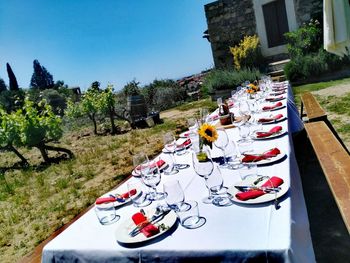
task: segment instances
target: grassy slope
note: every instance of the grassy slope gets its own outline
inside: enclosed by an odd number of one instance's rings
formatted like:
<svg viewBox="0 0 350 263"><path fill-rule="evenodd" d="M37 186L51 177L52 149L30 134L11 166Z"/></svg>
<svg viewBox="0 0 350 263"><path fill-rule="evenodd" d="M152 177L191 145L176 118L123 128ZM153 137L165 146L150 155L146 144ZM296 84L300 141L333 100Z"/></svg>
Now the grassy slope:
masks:
<svg viewBox="0 0 350 263"><path fill-rule="evenodd" d="M14 262L32 250L37 245L48 237L52 232L71 220L77 214L93 203L98 196L113 188L130 174L132 167L132 155L136 152L143 150L151 157L157 155L163 147L161 133L176 130L178 134L185 129L186 119L186 110L209 106L213 104L207 100L203 100L178 107L181 117L165 119L164 123L149 129L132 130L125 134L116 136L93 136L88 122L85 128L74 128L64 134L60 146L71 149L77 158L46 167L40 165L41 157L36 150L19 149L28 158L32 166L26 169L11 169L0 175L0 248L1 262ZM13 154L1 152L0 168L11 167L18 161Z"/></svg>

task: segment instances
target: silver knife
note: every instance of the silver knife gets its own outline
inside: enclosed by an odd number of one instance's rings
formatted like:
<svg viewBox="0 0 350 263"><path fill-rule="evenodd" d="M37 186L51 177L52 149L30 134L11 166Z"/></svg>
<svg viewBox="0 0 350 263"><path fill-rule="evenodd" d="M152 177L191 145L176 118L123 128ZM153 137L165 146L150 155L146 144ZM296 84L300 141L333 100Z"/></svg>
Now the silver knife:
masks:
<svg viewBox="0 0 350 263"><path fill-rule="evenodd" d="M144 228L150 224L157 222L160 219L165 217L171 210L170 209L158 215L153 215L151 219L146 223L144 224L140 227L138 226L133 229L129 234L132 238L133 237L139 234L143 228Z"/></svg>
<svg viewBox="0 0 350 263"><path fill-rule="evenodd" d="M265 187L259 186L261 187L257 186L233 186L237 189L242 192L250 191L251 190L255 190L270 191L277 192L281 190L281 187Z"/></svg>

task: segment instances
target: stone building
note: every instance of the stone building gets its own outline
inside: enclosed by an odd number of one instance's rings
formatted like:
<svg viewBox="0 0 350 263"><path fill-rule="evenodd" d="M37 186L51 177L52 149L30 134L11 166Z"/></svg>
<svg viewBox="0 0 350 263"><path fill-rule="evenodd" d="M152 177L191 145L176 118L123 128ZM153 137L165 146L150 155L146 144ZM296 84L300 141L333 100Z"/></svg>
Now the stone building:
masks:
<svg viewBox="0 0 350 263"><path fill-rule="evenodd" d="M283 34L286 32L293 31L312 18L322 18L323 0L219 0L205 5L205 10L208 27L208 35L212 50L215 66L217 68L231 68L233 65L233 59L229 49L230 46L237 45L245 35L258 35L260 39L262 55L272 61L282 59L288 57L285 41Z"/></svg>

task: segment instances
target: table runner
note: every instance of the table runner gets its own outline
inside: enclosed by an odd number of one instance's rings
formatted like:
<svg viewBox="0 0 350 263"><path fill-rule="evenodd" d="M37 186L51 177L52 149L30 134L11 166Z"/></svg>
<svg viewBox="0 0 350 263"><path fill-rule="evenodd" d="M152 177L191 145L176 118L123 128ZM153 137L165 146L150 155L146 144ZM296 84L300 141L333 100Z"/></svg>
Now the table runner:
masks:
<svg viewBox="0 0 350 263"><path fill-rule="evenodd" d="M184 190L186 200L196 200L199 204L200 214L206 218L206 224L199 228L191 230L178 226L150 244L132 248L123 247L115 240L114 233L125 218L131 218L131 215L140 210L130 205L121 206L116 212L122 217L118 222L106 226L100 225L93 210L89 211L43 248L42 262L78 261L87 262L176 262L190 260L198 262L248 262L252 260L256 262L315 262L308 220L298 167L295 159L291 137L291 124L290 111L287 107L275 112L288 116L288 120L279 123L289 134L272 140L255 141L253 145L257 152L266 150L276 146L288 156L281 162L258 168L258 174L281 177L290 188L286 195L280 198L280 209L276 210L272 202L256 205L244 205L236 203L227 207L219 207L202 203L201 199L208 194L204 179L195 174L190 153L182 156L176 156L176 162L190 164L192 168L181 170L177 175L162 176L162 181L157 188L162 191L162 183L175 178L179 180ZM241 179L237 170L229 170L221 169L225 185L230 186ZM238 129L234 128L226 130L231 139L238 139ZM213 155L220 155L220 149L213 149ZM126 183L119 187L121 192L126 191ZM129 180L138 180L133 177ZM151 206L158 204L154 202Z"/></svg>

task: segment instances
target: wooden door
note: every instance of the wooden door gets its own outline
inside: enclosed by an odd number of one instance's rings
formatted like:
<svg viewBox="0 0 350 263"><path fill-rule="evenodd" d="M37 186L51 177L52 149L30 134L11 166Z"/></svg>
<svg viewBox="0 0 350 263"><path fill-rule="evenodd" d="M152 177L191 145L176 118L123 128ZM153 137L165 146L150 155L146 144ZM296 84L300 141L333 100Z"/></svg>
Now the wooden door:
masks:
<svg viewBox="0 0 350 263"><path fill-rule="evenodd" d="M286 43L285 39L283 35L284 33L289 32L288 22L285 4L285 0L277 0L266 4L262 6L264 18L267 37L268 43L269 48L285 44Z"/></svg>

